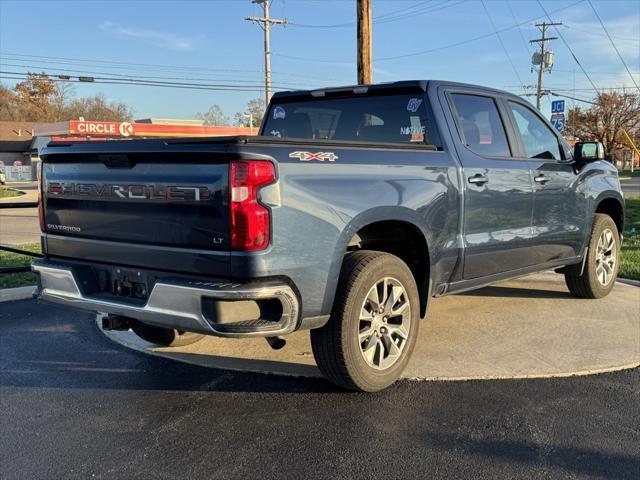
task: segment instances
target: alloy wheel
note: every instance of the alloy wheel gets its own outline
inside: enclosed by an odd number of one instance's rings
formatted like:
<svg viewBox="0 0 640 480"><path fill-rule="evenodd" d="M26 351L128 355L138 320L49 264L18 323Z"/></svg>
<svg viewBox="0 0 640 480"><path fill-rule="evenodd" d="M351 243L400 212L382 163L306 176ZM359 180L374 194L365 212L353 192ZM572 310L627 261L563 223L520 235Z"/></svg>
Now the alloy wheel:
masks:
<svg viewBox="0 0 640 480"><path fill-rule="evenodd" d="M398 361L407 343L411 326L411 308L408 296L404 287L397 279L390 277L385 277L373 285L369 291L362 305L359 321L359 341L361 353L367 364L377 370L384 370L390 367Z"/></svg>

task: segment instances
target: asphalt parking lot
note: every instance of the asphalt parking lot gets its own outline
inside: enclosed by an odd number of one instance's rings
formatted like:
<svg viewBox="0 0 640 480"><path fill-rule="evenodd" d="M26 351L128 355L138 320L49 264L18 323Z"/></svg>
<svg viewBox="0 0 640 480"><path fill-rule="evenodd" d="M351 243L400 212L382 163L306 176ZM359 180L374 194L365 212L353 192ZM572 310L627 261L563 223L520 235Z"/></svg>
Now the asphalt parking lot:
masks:
<svg viewBox="0 0 640 480"><path fill-rule="evenodd" d="M92 315L28 300L1 304L0 311L1 366L0 371L0 461L3 479L52 478L461 478L493 479L576 478L637 479L640 471L640 369L580 377L527 380L496 380L453 382L425 382L403 381L388 391L372 395L340 392L323 380L231 372L184 364L131 351L110 341L99 332Z"/></svg>

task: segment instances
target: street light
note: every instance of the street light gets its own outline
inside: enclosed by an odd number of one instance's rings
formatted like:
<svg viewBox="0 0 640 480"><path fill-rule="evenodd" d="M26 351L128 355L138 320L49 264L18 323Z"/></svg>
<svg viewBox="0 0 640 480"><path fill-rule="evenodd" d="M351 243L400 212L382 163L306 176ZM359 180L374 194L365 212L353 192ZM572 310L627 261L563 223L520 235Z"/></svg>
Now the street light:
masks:
<svg viewBox="0 0 640 480"><path fill-rule="evenodd" d="M250 132L251 137L253 134L253 117L252 113L247 113L249 114L244 114L245 119L246 118L248 117L250 121L250 126L249 124Z"/></svg>

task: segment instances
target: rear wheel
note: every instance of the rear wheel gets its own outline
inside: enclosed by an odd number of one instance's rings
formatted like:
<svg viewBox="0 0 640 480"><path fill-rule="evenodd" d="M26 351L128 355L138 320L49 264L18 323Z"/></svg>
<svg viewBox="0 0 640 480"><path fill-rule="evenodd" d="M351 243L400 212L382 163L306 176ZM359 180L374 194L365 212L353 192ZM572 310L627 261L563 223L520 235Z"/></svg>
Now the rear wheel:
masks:
<svg viewBox="0 0 640 480"><path fill-rule="evenodd" d="M596 214L594 220L587 258L582 275L565 275L565 281L570 292L575 296L582 298L601 298L609 294L615 283L619 266L619 259L620 239L617 227L612 218L604 214Z"/></svg>
<svg viewBox="0 0 640 480"><path fill-rule="evenodd" d="M195 333L152 326L140 323L138 323L132 327L132 329L136 335L145 340L163 347L176 347L188 345L196 342L202 339L204 335Z"/></svg>
<svg viewBox="0 0 640 480"><path fill-rule="evenodd" d="M345 258L330 320L324 327L311 331L311 340L314 356L321 371L330 381L346 389L372 392L384 389L397 380L408 362L417 338L419 323L419 297L414 277L405 263L391 254L371 251L359 251L348 254Z"/></svg>

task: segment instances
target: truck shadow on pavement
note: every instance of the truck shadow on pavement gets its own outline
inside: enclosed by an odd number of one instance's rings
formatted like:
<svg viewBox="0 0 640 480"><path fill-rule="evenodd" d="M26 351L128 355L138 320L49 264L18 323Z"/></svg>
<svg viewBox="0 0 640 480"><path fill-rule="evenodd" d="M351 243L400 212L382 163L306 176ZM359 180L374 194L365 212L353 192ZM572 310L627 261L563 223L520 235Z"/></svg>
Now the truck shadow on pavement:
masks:
<svg viewBox="0 0 640 480"><path fill-rule="evenodd" d="M0 335L2 346L0 354L0 387L109 389L216 391L263 392L337 392L341 390L321 378L287 377L257 373L237 372L188 364L135 351L119 345L109 340L96 329L94 316L78 310L50 305L32 300L3 303L0 313Z"/></svg>
<svg viewBox="0 0 640 480"><path fill-rule="evenodd" d="M504 298L526 298L535 299L546 298L551 299L555 298L560 299L566 299L575 298L567 291L562 291L534 288L525 288L500 285L494 285L471 291L461 293L458 295L469 296L491 297Z"/></svg>

